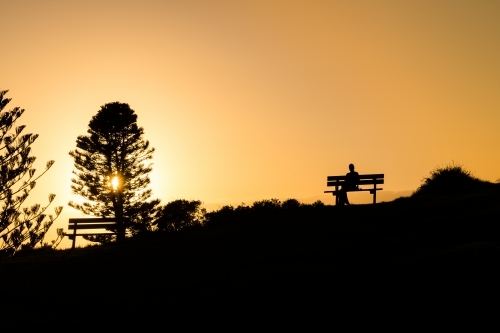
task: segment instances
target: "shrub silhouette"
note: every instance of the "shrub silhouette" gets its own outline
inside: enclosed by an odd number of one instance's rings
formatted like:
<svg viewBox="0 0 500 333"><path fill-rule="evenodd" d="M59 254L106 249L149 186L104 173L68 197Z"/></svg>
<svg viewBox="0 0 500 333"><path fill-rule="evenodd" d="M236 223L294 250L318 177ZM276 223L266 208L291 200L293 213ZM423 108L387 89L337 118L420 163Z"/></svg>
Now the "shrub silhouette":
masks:
<svg viewBox="0 0 500 333"><path fill-rule="evenodd" d="M295 212L300 208L301 204L298 200L291 198L292 199L288 199L283 202L282 202L281 206L282 210L290 212Z"/></svg>
<svg viewBox="0 0 500 333"><path fill-rule="evenodd" d="M157 220L152 223L156 225L159 231L178 231L184 228L199 225L203 225L205 218L206 212L205 208L201 208L202 202L198 200L189 201L189 200L180 199L170 202L162 207L160 207Z"/></svg>
<svg viewBox="0 0 500 333"><path fill-rule="evenodd" d="M205 215L206 219L205 225L215 226L218 225L225 225L237 222L245 221L252 217L253 212L251 207L247 206L243 203L236 207L228 205L224 206L218 210L210 212Z"/></svg>
<svg viewBox="0 0 500 333"><path fill-rule="evenodd" d="M279 200L277 199L265 199L267 200L255 201L253 204L251 208L254 213L254 214L261 215L271 215L279 213L281 209L281 204Z"/></svg>
<svg viewBox="0 0 500 333"><path fill-rule="evenodd" d="M444 195L456 193L472 192L491 188L494 184L490 182L482 180L476 177L468 170L464 169L462 165L451 164L444 167L437 167L432 171L431 171L429 176L423 179L422 185L414 192L412 196L433 195Z"/></svg>

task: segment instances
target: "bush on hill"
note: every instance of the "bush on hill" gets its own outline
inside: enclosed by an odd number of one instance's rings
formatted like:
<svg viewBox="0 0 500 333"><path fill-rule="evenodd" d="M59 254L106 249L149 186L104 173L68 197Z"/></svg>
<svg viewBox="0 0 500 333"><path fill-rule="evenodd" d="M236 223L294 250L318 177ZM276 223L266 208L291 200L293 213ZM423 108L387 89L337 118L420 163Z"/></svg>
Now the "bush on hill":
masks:
<svg viewBox="0 0 500 333"><path fill-rule="evenodd" d="M430 175L422 180L422 184L411 196L443 195L458 193L464 193L485 190L492 188L495 184L480 179L476 177L468 170L464 169L462 165L451 164L444 167L436 167L432 172L431 170Z"/></svg>
<svg viewBox="0 0 500 333"><path fill-rule="evenodd" d="M178 199L180 200L175 200L159 208L157 218L153 223L157 228L158 231L178 231L186 227L201 226L205 222L206 209L201 207L202 202L198 200L190 200Z"/></svg>

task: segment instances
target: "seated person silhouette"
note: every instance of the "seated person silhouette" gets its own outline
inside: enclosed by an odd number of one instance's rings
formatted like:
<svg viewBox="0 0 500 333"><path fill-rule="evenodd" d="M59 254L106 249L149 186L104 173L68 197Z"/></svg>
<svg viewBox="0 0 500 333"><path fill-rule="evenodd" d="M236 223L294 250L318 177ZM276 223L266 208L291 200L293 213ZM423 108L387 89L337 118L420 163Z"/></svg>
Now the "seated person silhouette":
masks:
<svg viewBox="0 0 500 333"><path fill-rule="evenodd" d="M350 164L349 167L350 172L346 174L346 178L344 183L338 194L339 199L339 203L340 205L344 205L344 204L348 205L350 204L347 196L347 191L356 190L358 189L359 180L359 174L355 171L354 170L355 168L353 164Z"/></svg>

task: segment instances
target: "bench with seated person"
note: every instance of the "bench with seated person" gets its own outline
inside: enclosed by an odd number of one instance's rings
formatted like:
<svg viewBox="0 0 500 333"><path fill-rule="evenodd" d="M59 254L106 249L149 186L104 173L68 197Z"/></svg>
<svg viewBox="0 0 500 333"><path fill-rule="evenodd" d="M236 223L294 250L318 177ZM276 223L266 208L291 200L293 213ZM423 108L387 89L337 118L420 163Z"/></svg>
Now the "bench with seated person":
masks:
<svg viewBox="0 0 500 333"><path fill-rule="evenodd" d="M350 172L343 176L327 176L327 186L335 186L335 190L325 191L323 193L332 193L332 195L336 196L336 205L350 204L347 198L347 192L356 191L369 191L373 196L373 203L376 203L376 192L383 189L376 186L379 184L384 184L384 174L370 174L360 175L354 171L354 164L349 165ZM361 185L373 185L373 188L360 188Z"/></svg>

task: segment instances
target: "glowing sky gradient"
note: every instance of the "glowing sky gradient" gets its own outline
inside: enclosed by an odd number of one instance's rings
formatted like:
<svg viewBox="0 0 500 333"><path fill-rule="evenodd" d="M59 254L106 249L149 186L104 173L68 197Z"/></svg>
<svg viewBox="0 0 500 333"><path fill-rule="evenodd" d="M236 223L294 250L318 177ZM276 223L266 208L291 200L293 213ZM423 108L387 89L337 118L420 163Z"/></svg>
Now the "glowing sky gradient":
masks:
<svg viewBox="0 0 500 333"><path fill-rule="evenodd" d="M40 170L47 160L54 159L56 164L40 181L30 197L31 202L44 203L48 193L56 193L55 205L65 205L64 214L79 216L66 202L79 199L71 195L70 184L73 161L67 153L75 148L77 135L85 134L90 120L105 103L118 101L129 104L138 114L138 124L145 129L145 137L156 148L152 178L154 195L166 202L179 198L200 200L209 205L234 204L272 198L296 198L305 202L323 198L325 203L334 203L334 198L323 194L327 175L346 174L348 163L354 163L359 173L386 173L386 183L380 197L394 198L394 191L414 191L433 167L458 162L481 178L495 182L500 176L500 1L214 1L54 1L0 0L0 24L2 35L0 58L0 90L9 89L10 107L19 106L27 110L19 123L27 125L26 131L41 135L32 149ZM354 202L371 201L367 192L351 196ZM67 227L67 217L56 222L58 227Z"/></svg>

